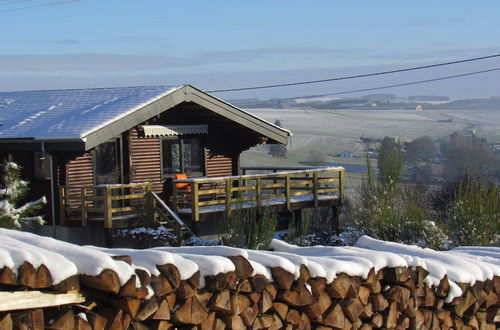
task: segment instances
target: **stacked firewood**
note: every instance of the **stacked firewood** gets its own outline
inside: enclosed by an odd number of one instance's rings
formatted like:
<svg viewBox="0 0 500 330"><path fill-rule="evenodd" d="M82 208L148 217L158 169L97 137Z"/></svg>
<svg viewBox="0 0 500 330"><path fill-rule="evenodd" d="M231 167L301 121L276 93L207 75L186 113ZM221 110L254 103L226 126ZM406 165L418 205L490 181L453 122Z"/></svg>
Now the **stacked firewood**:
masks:
<svg viewBox="0 0 500 330"><path fill-rule="evenodd" d="M169 329L177 328L202 329L368 329L376 328L393 329L496 329L500 324L500 277L471 285L458 283L463 295L448 302L447 295L452 288L446 276L433 288L426 284L427 271L419 267L412 269L405 267L384 268L376 272L373 268L365 279L340 272L330 284L324 277L313 277L306 265L301 265L299 273L293 274L281 267L269 267L270 278L255 271L252 261L238 255L226 257L234 264L234 271L204 276L198 269L191 277L184 279L178 265L171 264L157 265L158 276L141 267L135 267L135 274L122 284L116 271L104 269L99 276L80 275L69 278L53 286L51 274L43 264L37 268L26 262L16 270L5 267L0 272L0 294L19 293L20 300L13 302L11 310L5 301L0 302L0 329L28 328L37 329ZM24 305L22 295L39 293L39 306L31 300ZM133 259L128 256L112 256L117 260L133 265Z"/></svg>

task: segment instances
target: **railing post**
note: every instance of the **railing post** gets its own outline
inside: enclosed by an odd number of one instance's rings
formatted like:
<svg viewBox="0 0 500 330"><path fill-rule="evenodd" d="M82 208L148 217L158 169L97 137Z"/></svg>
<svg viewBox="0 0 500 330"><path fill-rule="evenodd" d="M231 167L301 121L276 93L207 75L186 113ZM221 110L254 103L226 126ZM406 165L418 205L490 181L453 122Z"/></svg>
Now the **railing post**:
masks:
<svg viewBox="0 0 500 330"><path fill-rule="evenodd" d="M313 175L313 203L314 207L317 207L318 205L318 172L314 172Z"/></svg>
<svg viewBox="0 0 500 330"><path fill-rule="evenodd" d="M112 200L111 189L109 185L105 185L104 196L104 227L107 229L112 229Z"/></svg>
<svg viewBox="0 0 500 330"><path fill-rule="evenodd" d="M66 209L65 211L66 206L66 202L65 198L66 192L65 187L61 186L60 188L59 186L59 195L60 207L59 212L60 220L60 224L62 227L65 223ZM52 221L55 223L55 215L54 213Z"/></svg>
<svg viewBox="0 0 500 330"><path fill-rule="evenodd" d="M232 182L231 179L226 179L225 190L225 208L226 218L230 218L229 217L231 213L231 204L232 194L231 190L232 186Z"/></svg>
<svg viewBox="0 0 500 330"><path fill-rule="evenodd" d="M285 177L285 190L286 206L287 210L290 210L291 208L291 185L290 174L287 174Z"/></svg>
<svg viewBox="0 0 500 330"><path fill-rule="evenodd" d="M197 182L190 182L191 190L191 201L192 205L191 206L192 216L192 220L196 222L200 221L199 206L199 196L198 191L199 193L199 187Z"/></svg>
<svg viewBox="0 0 500 330"><path fill-rule="evenodd" d="M87 226L88 215L87 212L86 193L86 189L85 187L81 187L80 197L81 203L81 209L82 215L81 213L82 219L82 226Z"/></svg>

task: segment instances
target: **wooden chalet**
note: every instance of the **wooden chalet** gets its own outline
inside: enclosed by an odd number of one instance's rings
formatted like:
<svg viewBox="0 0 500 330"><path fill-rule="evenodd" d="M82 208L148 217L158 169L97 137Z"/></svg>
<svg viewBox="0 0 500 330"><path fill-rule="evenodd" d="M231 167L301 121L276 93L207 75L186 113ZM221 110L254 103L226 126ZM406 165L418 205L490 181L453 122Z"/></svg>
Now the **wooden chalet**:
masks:
<svg viewBox="0 0 500 330"><path fill-rule="evenodd" d="M220 211L222 206L227 212L231 210L235 195L253 202L252 206L266 205L266 197L262 198L262 190L273 190L275 199L281 197L286 209L292 209L294 187L289 180L301 182L314 196L309 200L317 205L327 199L321 194L331 192L337 201L341 199L341 184L343 171L335 170L301 173L306 179L298 180L299 173L260 178L258 185L251 177L241 178L239 158L243 151L261 143L281 143L286 144L291 132L268 122L189 85L167 86L8 92L0 92L0 160L10 156L22 166L22 177L30 181L30 199L45 195L49 200L46 219L54 225L69 225L75 221L84 226L97 221L111 229L117 221L129 219L142 204L142 210L151 209L143 203L153 203L171 217L177 217L173 210L194 222L200 221L200 214ZM334 182L338 183L336 190L322 191L321 183ZM320 179L323 172L330 174L328 179ZM175 177L182 173L187 176ZM173 222L182 223L178 218Z"/></svg>

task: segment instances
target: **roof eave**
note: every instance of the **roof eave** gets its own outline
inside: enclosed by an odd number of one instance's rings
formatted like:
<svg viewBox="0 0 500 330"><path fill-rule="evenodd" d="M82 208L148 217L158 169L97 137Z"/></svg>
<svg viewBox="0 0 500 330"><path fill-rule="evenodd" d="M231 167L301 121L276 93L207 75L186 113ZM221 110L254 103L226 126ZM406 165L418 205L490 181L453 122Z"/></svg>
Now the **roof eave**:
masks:
<svg viewBox="0 0 500 330"><path fill-rule="evenodd" d="M142 123L183 102L194 102L216 113L242 125L279 143L286 144L291 132L287 130L272 124L245 111L193 87L189 85L185 85L142 107L108 124L82 136L82 140L85 144L85 149L88 150L111 139L118 137L122 133Z"/></svg>
<svg viewBox="0 0 500 330"><path fill-rule="evenodd" d="M220 99L188 85L186 88L186 101L194 102L221 115L255 131L279 143L286 144L288 139L292 134L290 131L275 125L260 118L242 109L228 103Z"/></svg>
<svg viewBox="0 0 500 330"><path fill-rule="evenodd" d="M181 102L185 101L185 86L169 93L161 98L157 99L135 111L130 113L111 123L98 129L88 133L81 138L85 143L85 149L88 150L96 146L119 136L124 132L150 119L168 109L173 107Z"/></svg>

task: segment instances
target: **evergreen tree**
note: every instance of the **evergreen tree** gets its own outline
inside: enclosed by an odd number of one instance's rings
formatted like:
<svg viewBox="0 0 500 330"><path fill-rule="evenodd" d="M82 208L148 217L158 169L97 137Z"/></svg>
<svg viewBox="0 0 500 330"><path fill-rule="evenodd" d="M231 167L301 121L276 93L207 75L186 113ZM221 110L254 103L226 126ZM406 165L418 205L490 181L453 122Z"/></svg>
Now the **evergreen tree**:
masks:
<svg viewBox="0 0 500 330"><path fill-rule="evenodd" d="M379 175L378 176L379 181L383 187L391 191L392 191L398 186L400 179L402 169L403 161L401 146L397 143L395 143L390 137L385 137L379 149L378 162Z"/></svg>
<svg viewBox="0 0 500 330"><path fill-rule="evenodd" d="M42 225L44 223L43 218L35 213L47 202L45 196L31 202L28 202L23 205L18 207L18 205L23 199L29 191L29 183L20 178L21 167L17 164L9 157L0 167L1 182L0 183L0 227L13 228L19 228L24 224L38 224Z"/></svg>

